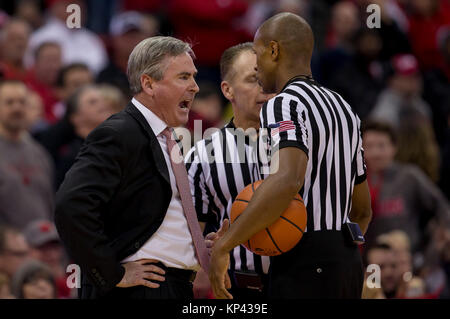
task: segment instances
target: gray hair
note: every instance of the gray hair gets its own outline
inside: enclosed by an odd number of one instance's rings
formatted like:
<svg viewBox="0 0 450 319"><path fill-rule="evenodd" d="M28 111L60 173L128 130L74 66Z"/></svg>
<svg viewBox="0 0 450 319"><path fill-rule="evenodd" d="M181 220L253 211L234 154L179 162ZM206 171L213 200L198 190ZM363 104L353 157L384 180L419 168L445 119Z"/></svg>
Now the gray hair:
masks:
<svg viewBox="0 0 450 319"><path fill-rule="evenodd" d="M195 56L190 45L187 43L175 38L167 36L155 36L143 40L134 48L129 57L128 61L127 74L130 85L131 93L136 94L142 91L142 89L140 81L141 75L146 74L158 81L162 79L166 68L165 59L167 57L174 57L188 52L194 59Z"/></svg>

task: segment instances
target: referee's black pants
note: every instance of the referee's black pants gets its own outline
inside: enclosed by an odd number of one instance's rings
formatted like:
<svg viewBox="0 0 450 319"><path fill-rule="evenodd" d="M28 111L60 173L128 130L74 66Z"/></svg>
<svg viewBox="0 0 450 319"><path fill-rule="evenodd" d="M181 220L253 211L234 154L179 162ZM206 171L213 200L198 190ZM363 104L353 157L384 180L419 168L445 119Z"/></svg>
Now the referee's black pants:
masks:
<svg viewBox="0 0 450 319"><path fill-rule="evenodd" d="M318 231L316 232L306 232L298 244L288 252L271 258L269 289L269 298L273 299L312 298L316 299L331 298L344 298L361 299L364 276L361 256L357 245L349 242L341 231Z"/></svg>

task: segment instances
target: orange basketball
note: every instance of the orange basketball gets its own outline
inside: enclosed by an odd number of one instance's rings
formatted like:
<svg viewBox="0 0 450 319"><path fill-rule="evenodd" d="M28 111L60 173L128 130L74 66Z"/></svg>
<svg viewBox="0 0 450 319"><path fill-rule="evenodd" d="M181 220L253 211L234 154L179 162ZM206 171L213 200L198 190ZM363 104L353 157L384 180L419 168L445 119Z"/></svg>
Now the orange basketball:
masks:
<svg viewBox="0 0 450 319"><path fill-rule="evenodd" d="M294 247L301 239L307 223L307 217L306 208L300 195L296 195L287 208L276 222L267 228L253 235L247 242L243 244L246 248L256 254L266 256L276 256L288 251ZM232 224L240 215L244 211L252 197L255 190L263 181L258 181L245 187L235 199L231 209L230 220Z"/></svg>

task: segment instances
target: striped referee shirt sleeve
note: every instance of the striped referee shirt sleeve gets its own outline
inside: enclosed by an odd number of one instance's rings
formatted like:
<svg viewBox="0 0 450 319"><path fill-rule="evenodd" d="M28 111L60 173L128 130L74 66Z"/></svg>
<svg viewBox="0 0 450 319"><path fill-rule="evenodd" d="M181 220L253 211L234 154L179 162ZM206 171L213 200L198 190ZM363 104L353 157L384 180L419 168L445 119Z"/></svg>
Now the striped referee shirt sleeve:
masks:
<svg viewBox="0 0 450 319"><path fill-rule="evenodd" d="M355 184L359 184L365 181L367 176L366 173L366 166L364 158L364 150L362 144L362 137L360 128L361 124L361 122L358 116L356 116L357 120L357 126L358 130L357 131L358 137L356 160L356 173Z"/></svg>
<svg viewBox="0 0 450 319"><path fill-rule="evenodd" d="M306 123L308 120L308 112L304 105L293 99L287 94L281 93L264 104L260 114L261 127L269 129L267 132L271 138L271 144L272 148L296 147L302 149L309 157L308 146L308 133Z"/></svg>
<svg viewBox="0 0 450 319"><path fill-rule="evenodd" d="M213 216L215 219L215 214L212 210L210 204L209 197L207 193L207 187L205 179L203 172L202 164L196 146L193 146L185 158L185 163L188 176L193 203L197 214L198 222L208 222Z"/></svg>

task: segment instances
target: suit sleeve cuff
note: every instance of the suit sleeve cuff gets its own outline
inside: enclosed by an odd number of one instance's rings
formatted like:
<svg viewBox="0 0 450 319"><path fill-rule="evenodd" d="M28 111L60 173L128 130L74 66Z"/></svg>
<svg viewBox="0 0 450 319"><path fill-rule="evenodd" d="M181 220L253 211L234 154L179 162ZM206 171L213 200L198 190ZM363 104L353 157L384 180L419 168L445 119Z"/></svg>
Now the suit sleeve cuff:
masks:
<svg viewBox="0 0 450 319"><path fill-rule="evenodd" d="M362 183L366 180L367 176L365 172L364 174L360 176L356 176L355 181L355 185L361 184Z"/></svg>

